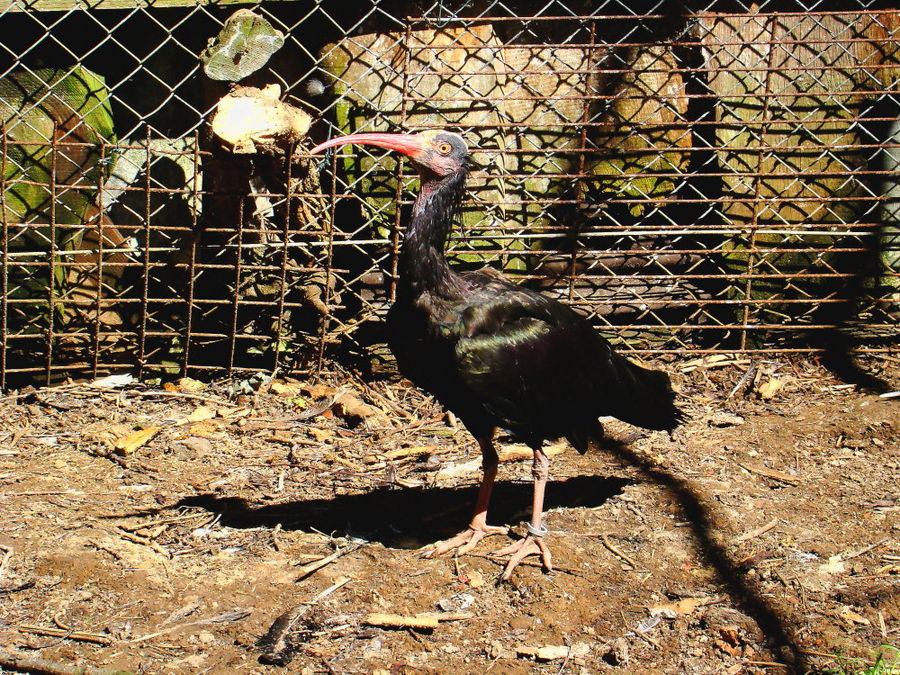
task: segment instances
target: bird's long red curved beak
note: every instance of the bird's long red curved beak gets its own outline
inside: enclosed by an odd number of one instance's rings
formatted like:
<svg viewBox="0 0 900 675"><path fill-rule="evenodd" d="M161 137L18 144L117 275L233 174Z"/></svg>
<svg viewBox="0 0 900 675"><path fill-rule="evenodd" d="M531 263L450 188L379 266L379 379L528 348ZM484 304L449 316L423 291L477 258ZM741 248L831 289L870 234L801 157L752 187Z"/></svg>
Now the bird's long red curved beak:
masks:
<svg viewBox="0 0 900 675"><path fill-rule="evenodd" d="M400 133L378 133L373 132L354 134L333 138L314 147L310 152L313 155L326 149L347 144L359 144L372 145L400 152L410 157L414 157L425 149L425 145L419 135Z"/></svg>

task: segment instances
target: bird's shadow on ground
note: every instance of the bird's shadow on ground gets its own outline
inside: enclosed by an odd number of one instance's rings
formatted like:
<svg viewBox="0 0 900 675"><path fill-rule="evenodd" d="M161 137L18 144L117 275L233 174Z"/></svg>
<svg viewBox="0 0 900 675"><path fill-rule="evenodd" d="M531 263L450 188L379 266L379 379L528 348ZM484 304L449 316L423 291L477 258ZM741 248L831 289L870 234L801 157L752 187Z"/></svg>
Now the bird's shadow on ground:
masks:
<svg viewBox="0 0 900 675"><path fill-rule="evenodd" d="M353 536L395 548L418 548L462 530L470 520L476 493L476 486L404 488L384 486L365 493L278 503L259 506L239 498L202 494L184 498L172 507L198 507L220 515L222 525L234 528L274 527L278 523L285 530L315 530L337 536ZM544 508L595 508L621 492L628 481L620 478L577 476L568 479L548 482ZM490 523L511 524L527 518L531 502L532 483L502 481L495 484L489 516Z"/></svg>
<svg viewBox="0 0 900 675"><path fill-rule="evenodd" d="M476 490L474 486L405 488L384 486L365 493L278 503L259 506L240 498L203 494L184 498L170 508L198 507L220 515L222 525L239 529L280 526L287 530L315 530L337 536L354 536L395 548L419 548L463 529L471 514ZM798 674L809 672L810 665L793 636L789 621L766 597L762 590L742 573L732 555L715 538L717 527L709 507L691 482L638 454L626 443L605 438L602 448L632 467L637 467L645 479L670 492L678 503L699 547L733 602L757 623L773 650L782 660L788 672ZM621 492L630 481L620 478L579 476L548 483L544 508L595 508ZM532 489L531 482L497 482L491 504L490 521L497 524L514 523L526 517Z"/></svg>
<svg viewBox="0 0 900 675"><path fill-rule="evenodd" d="M777 607L771 603L762 589L745 575L732 555L717 539L715 534L718 529L715 523L713 514L699 491L687 480L633 450L628 444L606 438L603 443L603 448L626 464L637 468L645 478L669 492L678 503L685 521L689 523L695 540L707 563L715 572L724 589L736 606L753 619L764 634L769 646L782 661L785 671L794 675L799 675L811 672L811 666L794 636L788 617L782 615Z"/></svg>

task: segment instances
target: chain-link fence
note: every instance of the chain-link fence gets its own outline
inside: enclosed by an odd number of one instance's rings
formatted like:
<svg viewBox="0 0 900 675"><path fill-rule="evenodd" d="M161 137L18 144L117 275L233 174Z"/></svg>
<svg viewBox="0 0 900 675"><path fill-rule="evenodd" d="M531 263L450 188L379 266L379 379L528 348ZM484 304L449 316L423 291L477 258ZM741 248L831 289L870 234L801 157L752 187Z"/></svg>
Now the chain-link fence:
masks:
<svg viewBox="0 0 900 675"><path fill-rule="evenodd" d="M900 125L898 114L900 11L861 0L845 4L725 3L675 7L674 3L371 0L365 4L334 1L261 3L240 12L226 2L114 0L0 0L0 386L96 375L133 366L144 377L318 367L328 357L377 354L383 313L393 297L403 225L416 187L411 169L392 155L360 147L321 159L304 153L310 141L351 132L450 128L466 136L478 164L449 255L463 268L491 265L582 310L625 349L646 352L818 351L840 342L855 350L888 350L894 345L900 288ZM229 90L229 79L261 89L306 113L312 127L265 151L247 153L209 133L210 115Z"/></svg>

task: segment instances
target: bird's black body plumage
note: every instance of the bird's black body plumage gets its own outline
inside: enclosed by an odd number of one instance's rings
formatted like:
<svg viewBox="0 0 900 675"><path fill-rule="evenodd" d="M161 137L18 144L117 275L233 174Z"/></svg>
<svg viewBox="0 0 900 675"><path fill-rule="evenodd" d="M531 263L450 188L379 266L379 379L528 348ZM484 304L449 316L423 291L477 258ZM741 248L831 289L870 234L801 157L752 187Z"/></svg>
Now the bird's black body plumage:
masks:
<svg viewBox="0 0 900 675"><path fill-rule="evenodd" d="M389 343L403 374L436 397L462 420L478 441L483 457L483 475L473 517L467 529L430 550L438 554L458 548L461 553L472 549L480 539L506 530L487 524L487 512L499 460L492 440L496 427L506 428L532 446L534 487L531 519L524 539L496 553L511 556L500 578L508 579L516 565L527 555L539 554L546 570L553 568L549 548L544 542L543 503L550 461L540 448L545 440L565 437L582 452L603 433L598 418L607 414L648 429L672 430L683 417L674 404L674 394L666 374L637 366L615 352L582 316L559 302L508 281L493 270L457 273L449 266L443 251L463 195L470 161L466 144L459 135L442 131L427 131L416 134L363 133L332 139L313 148L312 153L348 143L367 144L398 151L411 158L423 181L403 244L397 298L388 315Z"/></svg>
<svg viewBox="0 0 900 675"><path fill-rule="evenodd" d="M681 419L667 375L643 368L625 359L579 314L557 301L507 281L499 273L488 271L456 273L447 263L443 251L466 181L466 162L461 162L459 170L445 176L423 176L423 188L415 204L403 248L399 293L388 317L389 343L402 373L456 414L478 439L500 426L536 448L545 440L565 437L582 452L601 432L597 417L609 415L648 429L673 429Z"/></svg>

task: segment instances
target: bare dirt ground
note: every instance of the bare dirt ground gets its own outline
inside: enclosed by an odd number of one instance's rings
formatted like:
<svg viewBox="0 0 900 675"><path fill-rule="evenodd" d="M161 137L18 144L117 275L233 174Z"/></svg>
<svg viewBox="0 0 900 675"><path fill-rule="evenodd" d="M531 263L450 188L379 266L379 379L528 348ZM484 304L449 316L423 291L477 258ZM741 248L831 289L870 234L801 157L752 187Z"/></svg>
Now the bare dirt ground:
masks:
<svg viewBox="0 0 900 675"><path fill-rule="evenodd" d="M750 362L727 359L667 363L691 420L674 436L608 423L609 448L582 456L563 446L553 448L547 522L557 571L547 575L537 566L520 566L509 584L495 584L501 565L489 555L510 540L500 535L480 543L476 555L424 559L419 549L457 531L468 521L479 475L476 444L436 404L406 383L389 379L366 383L346 373L309 381L280 380L236 397L223 382L199 390L187 382L162 394L137 386L106 390L75 384L2 398L0 409L0 664L23 658L133 672L240 673L711 673L814 672L833 663L835 652L871 659L881 645L900 644L900 402L848 387L811 362L758 361L747 378ZM507 444L489 520L512 525L516 538L530 502L530 473L524 450ZM289 665L264 664L258 642L281 613L294 609L269 656ZM896 357L879 357L864 366L897 390L900 374ZM422 623L422 628L380 626L375 614L393 614L399 624Z"/></svg>

